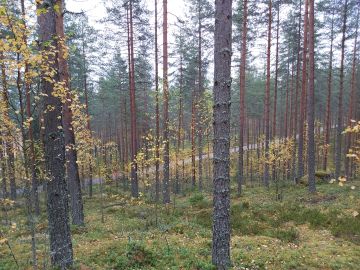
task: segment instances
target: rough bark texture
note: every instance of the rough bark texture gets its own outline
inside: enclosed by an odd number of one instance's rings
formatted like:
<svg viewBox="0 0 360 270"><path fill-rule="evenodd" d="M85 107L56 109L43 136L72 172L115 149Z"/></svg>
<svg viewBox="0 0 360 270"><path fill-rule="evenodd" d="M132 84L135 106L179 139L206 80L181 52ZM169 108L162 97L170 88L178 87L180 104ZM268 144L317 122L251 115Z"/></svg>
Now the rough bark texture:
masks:
<svg viewBox="0 0 360 270"><path fill-rule="evenodd" d="M265 157L266 161L269 157L270 132L270 91L271 75L270 71L271 65L270 61L271 51L271 35L272 13L272 0L268 0L268 26L267 61L266 81L265 100L265 153ZM269 164L265 162L264 169L264 176L263 181L265 186L269 188Z"/></svg>
<svg viewBox="0 0 360 270"><path fill-rule="evenodd" d="M315 70L314 56L314 0L309 0L309 76L308 99L308 104L307 109L308 115L307 119L308 125L308 145L307 149L308 159L308 175L309 191L313 193L316 192L315 179L315 143L314 132L315 110L314 82L315 76L314 68Z"/></svg>
<svg viewBox="0 0 360 270"><path fill-rule="evenodd" d="M73 117L71 106L72 99L69 87L69 73L67 61L64 57L65 51L66 49L58 42L58 48L59 52L58 56L59 76L60 81L63 82L67 90L67 95L65 103L63 105L63 126L65 142L66 152L65 151L67 178L70 195L72 223L76 225L84 225L84 217L82 197L81 186L78 166L77 161L77 151L75 147L75 137L74 130L72 125ZM56 3L60 8L60 13L56 13L56 32L58 37L63 40L65 39L64 30L63 5L62 1L57 0Z"/></svg>
<svg viewBox="0 0 360 270"><path fill-rule="evenodd" d="M243 171L244 169L244 141L245 119L245 107L246 77L246 65L247 43L247 0L243 0L243 17L241 45L240 74L240 112L239 135L239 149L238 172L238 195L241 195L244 175Z"/></svg>
<svg viewBox="0 0 360 270"><path fill-rule="evenodd" d="M168 46L167 42L168 34L167 26L168 28L167 17L167 0L163 0L163 119L164 125L163 129L164 149L164 159L163 182L163 203L170 203L170 190L169 179L170 169L169 162L170 164L169 147L169 135L168 137L169 129L169 111L168 106L169 101L168 70Z"/></svg>
<svg viewBox="0 0 360 270"><path fill-rule="evenodd" d="M343 120L343 103L344 81L344 72L345 50L346 31L347 25L347 18L348 0L345 0L343 11L342 37L341 44L341 52L340 75L340 83L339 87L338 106L338 112L336 132L335 153L335 179L338 179L341 173L341 168L342 142Z"/></svg>
<svg viewBox="0 0 360 270"><path fill-rule="evenodd" d="M219 269L228 269L230 262L230 113L231 97L230 93L231 85L231 66L232 34L231 30L232 26L232 0L215 0L215 26L214 49L214 88L213 92L214 104L214 108L213 112L214 122L213 126L214 130L214 138L213 151L214 155L213 164L213 173L214 177L213 182L213 208L214 206L213 219L212 262Z"/></svg>
<svg viewBox="0 0 360 270"><path fill-rule="evenodd" d="M46 168L49 179L47 183L47 191L48 227L50 242L50 252L52 265L59 268L64 269L71 267L73 263L73 256L68 213L69 213L67 185L65 179L65 145L63 132L61 128L62 126L62 104L60 98L53 95L54 89L54 85L45 80L43 76L42 81L42 92L47 95L44 99L44 124L45 130L44 135L45 157ZM42 52L50 51L49 45L57 47L56 34L56 17L57 15L54 9L54 4L59 1L48 1L47 13L40 12L38 17L39 29L39 39ZM58 70L59 69L57 58L50 55L47 62L56 72L53 78L57 82L60 80Z"/></svg>
<svg viewBox="0 0 360 270"><path fill-rule="evenodd" d="M300 106L300 110L299 131L298 156L298 169L297 178L300 179L304 174L303 151L304 153L304 124L305 112L306 94L307 90L306 89L308 84L307 82L308 78L307 73L307 55L308 33L308 0L305 0L304 24L304 41L303 45L302 64L302 86Z"/></svg>

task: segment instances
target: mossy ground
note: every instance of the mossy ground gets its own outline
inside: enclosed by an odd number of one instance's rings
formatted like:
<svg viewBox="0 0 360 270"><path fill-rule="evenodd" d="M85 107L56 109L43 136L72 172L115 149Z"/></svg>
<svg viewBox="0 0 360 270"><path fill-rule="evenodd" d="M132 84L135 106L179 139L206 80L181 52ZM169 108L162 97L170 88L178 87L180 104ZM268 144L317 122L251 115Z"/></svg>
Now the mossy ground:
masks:
<svg viewBox="0 0 360 270"><path fill-rule="evenodd" d="M342 188L336 184L326 184L318 185L318 194L310 195L304 186L286 185L283 189L283 201L276 201L273 189L267 190L261 187L245 187L243 196L239 197L232 196L231 216L232 234L231 249L233 269L359 269L360 261L360 216L355 214L360 212L360 181L346 183ZM212 208L211 195L204 193L193 193L187 196L177 196L175 205L158 206L158 224L156 225L155 205L144 200L132 201L123 193L118 194L108 189L102 199L99 194L92 198L85 197L86 227L72 227L73 245L77 269L87 270L128 269L214 269L211 263L211 238ZM23 207L18 207L7 213L17 225L15 229L1 224L1 229L8 239L21 269L31 269L30 239ZM46 235L46 217L44 213L37 222L37 252L40 269L49 269L48 246L48 239ZM0 270L17 268L7 246L2 244L0 248ZM105 223L101 222L100 200L103 200Z"/></svg>

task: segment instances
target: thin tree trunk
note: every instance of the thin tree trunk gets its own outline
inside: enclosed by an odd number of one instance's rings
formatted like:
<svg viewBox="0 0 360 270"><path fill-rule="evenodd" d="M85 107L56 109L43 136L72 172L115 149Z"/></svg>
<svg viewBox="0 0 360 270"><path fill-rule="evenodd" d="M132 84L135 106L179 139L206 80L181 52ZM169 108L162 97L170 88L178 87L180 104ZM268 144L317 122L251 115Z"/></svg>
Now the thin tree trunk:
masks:
<svg viewBox="0 0 360 270"><path fill-rule="evenodd" d="M270 73L270 68L271 62L270 64L271 48L271 35L272 13L272 0L269 0L268 3L268 31L267 54L267 59L266 80L265 103L265 160L268 160L269 156L270 133L270 84L271 80ZM264 179L263 179L265 187L269 187L269 164L266 162L264 166Z"/></svg>
<svg viewBox="0 0 360 270"><path fill-rule="evenodd" d="M339 93L338 100L338 112L336 132L336 140L335 145L336 143L335 158L335 179L339 178L341 173L342 143L343 119L343 103L344 81L344 72L345 50L346 33L347 23L347 18L348 0L345 0L343 12L342 36L341 44L340 77Z"/></svg>
<svg viewBox="0 0 360 270"><path fill-rule="evenodd" d="M136 160L137 154L137 124L136 107L135 84L135 80L134 49L133 24L133 0L129 0L129 38L130 60L129 64L130 68L130 106L131 128L131 187L131 191L132 197L136 198L139 196L138 177L138 165Z"/></svg>
<svg viewBox="0 0 360 270"><path fill-rule="evenodd" d="M315 22L314 17L314 0L309 0L309 77L308 100L308 104L307 108L308 114L307 120L308 124L308 145L307 149L308 159L308 175L309 191L312 193L316 192L315 177L315 137L314 133L315 111L315 103L314 86L315 74L314 41L314 26Z"/></svg>
<svg viewBox="0 0 360 270"><path fill-rule="evenodd" d="M275 138L277 134L277 118L276 120L277 112L277 102L278 82L278 75L279 55L279 39L280 19L280 3L281 2L277 3L277 17L276 36L276 47L275 66L275 77L274 94L273 113L273 123L272 134L272 138Z"/></svg>
<svg viewBox="0 0 360 270"><path fill-rule="evenodd" d="M307 57L308 35L308 1L310 0L305 0L304 24L304 42L303 46L302 65L302 86L300 106L300 110L299 133L298 156L298 171L297 178L300 179L304 174L304 162L303 158L304 146L304 124L305 112L306 94L307 90L306 89L308 84L307 67Z"/></svg>
<svg viewBox="0 0 360 270"><path fill-rule="evenodd" d="M354 111L356 104L356 89L357 85L356 78L356 73L357 51L358 30L359 12L359 7L357 6L358 9L357 14L356 25L355 36L353 52L352 66L351 83L350 99L349 100L350 104L349 105L348 122L348 126L352 126L352 121L350 120L355 120L354 117ZM350 158L346 156L348 154L351 147L352 135L351 133L347 133L346 136L345 158L345 175L346 177L350 177Z"/></svg>
<svg viewBox="0 0 360 270"><path fill-rule="evenodd" d="M159 100L159 92L158 59L158 13L157 0L155 0L155 99L156 105L155 103L156 109L155 107L156 115L156 131L155 154L155 198L156 202L159 202L160 194L160 180L159 174L160 176L159 169L160 163L159 158L160 160L160 154L159 150L160 146L160 123Z"/></svg>
<svg viewBox="0 0 360 270"><path fill-rule="evenodd" d="M323 170L325 171L327 170L328 160L328 150L330 147L330 142L331 120L331 105L332 83L332 78L333 56L333 52L334 30L334 17L335 9L333 9L332 14L331 28L330 37L330 45L329 66L328 72L327 93L327 102L326 113L325 134L325 145L323 163Z"/></svg>
<svg viewBox="0 0 360 270"><path fill-rule="evenodd" d="M164 155L164 161L163 184L163 203L170 203L170 188L169 181L170 167L169 162L170 164L169 149L169 135L168 137L169 129L169 111L168 107L169 99L168 73L168 31L167 26L168 28L167 17L167 0L163 0L163 123Z"/></svg>
<svg viewBox="0 0 360 270"><path fill-rule="evenodd" d="M246 83L246 66L247 44L247 0L243 0L243 17L241 45L240 74L240 112L239 135L239 146L238 169L238 187L237 192L240 196L242 192L242 187L244 179L244 172L243 174L244 168L243 164L244 162L244 140L245 118L245 105Z"/></svg>

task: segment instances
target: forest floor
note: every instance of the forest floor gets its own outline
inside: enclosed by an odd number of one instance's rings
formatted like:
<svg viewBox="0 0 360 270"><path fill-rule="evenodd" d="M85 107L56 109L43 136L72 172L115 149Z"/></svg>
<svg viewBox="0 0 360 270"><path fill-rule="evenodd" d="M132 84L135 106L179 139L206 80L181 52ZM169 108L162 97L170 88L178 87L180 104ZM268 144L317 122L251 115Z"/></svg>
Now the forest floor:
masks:
<svg viewBox="0 0 360 270"><path fill-rule="evenodd" d="M352 181L340 187L337 183L317 185L318 193L314 195L309 194L306 187L289 185L283 187L283 201L275 201L275 191L273 187L268 191L261 187L245 187L242 197L231 196L231 223L232 229L231 254L233 269L360 269L360 181ZM193 193L188 196L177 196L175 202L170 205L156 207L145 199L131 200L126 193L117 193L114 188L106 187L106 193L102 195L98 192L93 198L84 197L86 227L72 226L73 245L76 268L84 270L131 269L214 269L211 264L211 242L212 206L211 195L206 193ZM11 218L12 226L4 226L4 212L2 212L2 222L0 229L8 239L20 269L31 269L31 256L30 237L23 206L14 206L6 215ZM49 269L48 246L48 237L46 233L46 213L38 217L36 229L37 250L39 269ZM17 268L8 246L1 242L0 247L0 270L12 270Z"/></svg>

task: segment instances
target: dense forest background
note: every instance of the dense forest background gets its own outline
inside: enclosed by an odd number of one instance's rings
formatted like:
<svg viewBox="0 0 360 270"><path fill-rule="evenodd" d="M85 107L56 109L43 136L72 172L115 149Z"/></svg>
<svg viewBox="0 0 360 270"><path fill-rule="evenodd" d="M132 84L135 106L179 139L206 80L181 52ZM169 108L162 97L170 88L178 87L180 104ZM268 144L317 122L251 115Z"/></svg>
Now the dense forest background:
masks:
<svg viewBox="0 0 360 270"><path fill-rule="evenodd" d="M90 269L165 269L170 264L176 269L226 269L230 267L230 249L235 250L232 261L245 269L260 269L267 264L274 269L356 269L359 256L359 162L360 106L358 42L360 4L358 0L267 0L259 1L237 0L183 0L183 7L176 15L168 11L168 0L128 0L95 2L105 8L102 18L96 21L85 11L73 12L63 0L0 0L0 174L1 184L0 269L36 269L52 267ZM320 263L296 261L292 268L289 257L253 266L251 252L239 256L244 247L230 242L230 235L259 235L281 240L273 250L284 246L284 241L299 246L303 235L317 235L313 230L325 229L352 247L344 251L344 261L327 261L327 254ZM196 267L196 259L186 265L173 254L180 233L202 234L204 253ZM82 247L115 234L120 231L129 238L119 242L123 253L101 255L102 259L86 258L86 251ZM132 241L132 237L151 240L150 232L165 239L167 247L155 256L157 244ZM189 257L197 258L196 247L192 245ZM74 260L73 250L78 250L81 260ZM21 236L29 237L24 244L16 240ZM340 242L327 244L335 249Z"/></svg>

